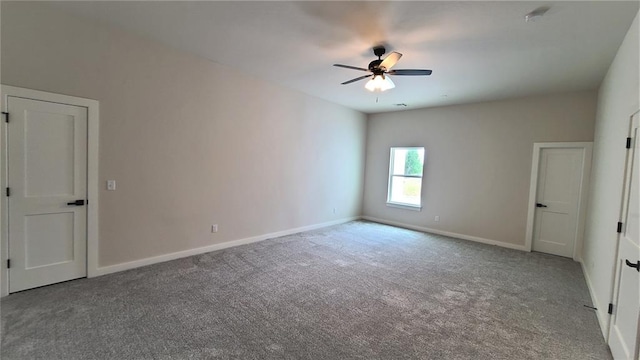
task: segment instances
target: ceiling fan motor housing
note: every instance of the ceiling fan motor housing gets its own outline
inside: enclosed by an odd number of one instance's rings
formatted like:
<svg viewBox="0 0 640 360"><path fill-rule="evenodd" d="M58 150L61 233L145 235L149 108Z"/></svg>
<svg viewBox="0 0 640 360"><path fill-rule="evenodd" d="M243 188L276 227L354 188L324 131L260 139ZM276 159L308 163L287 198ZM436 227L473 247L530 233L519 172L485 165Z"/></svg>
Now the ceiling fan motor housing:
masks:
<svg viewBox="0 0 640 360"><path fill-rule="evenodd" d="M380 60L375 60L369 63L368 68L371 71L375 73L376 73L376 71L380 70L379 66L382 62L383 60L378 59Z"/></svg>

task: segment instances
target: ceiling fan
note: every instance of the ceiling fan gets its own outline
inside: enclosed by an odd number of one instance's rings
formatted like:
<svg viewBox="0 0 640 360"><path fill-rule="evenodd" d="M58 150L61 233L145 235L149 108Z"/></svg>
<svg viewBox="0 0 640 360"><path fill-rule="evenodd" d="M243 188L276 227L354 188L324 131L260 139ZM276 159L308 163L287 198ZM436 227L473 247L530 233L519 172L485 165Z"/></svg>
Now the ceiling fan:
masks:
<svg viewBox="0 0 640 360"><path fill-rule="evenodd" d="M378 59L370 62L367 69L353 66L337 64L333 66L369 72L369 74L346 81L340 84L345 85L368 78L372 78L366 83L365 88L371 91L383 91L394 88L396 86L387 75L412 76L426 76L431 75L432 70L420 69L404 69L390 70L398 61L402 57L402 53L394 52L390 53L384 60L380 58L387 51L383 46L377 46L372 49Z"/></svg>

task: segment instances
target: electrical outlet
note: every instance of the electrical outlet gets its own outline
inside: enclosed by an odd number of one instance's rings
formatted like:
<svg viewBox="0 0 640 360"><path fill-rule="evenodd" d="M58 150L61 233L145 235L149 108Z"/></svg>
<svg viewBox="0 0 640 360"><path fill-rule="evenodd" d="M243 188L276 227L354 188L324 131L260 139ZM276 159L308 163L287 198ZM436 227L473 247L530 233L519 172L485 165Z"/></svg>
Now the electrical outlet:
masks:
<svg viewBox="0 0 640 360"><path fill-rule="evenodd" d="M219 225L215 224L211 226L211 233L217 233L218 231L218 226Z"/></svg>
<svg viewBox="0 0 640 360"><path fill-rule="evenodd" d="M439 222L440 220L440 216L435 216L434 220L435 222Z"/></svg>
<svg viewBox="0 0 640 360"><path fill-rule="evenodd" d="M116 181L114 180L107 180L107 190L110 191L115 191L116 189Z"/></svg>

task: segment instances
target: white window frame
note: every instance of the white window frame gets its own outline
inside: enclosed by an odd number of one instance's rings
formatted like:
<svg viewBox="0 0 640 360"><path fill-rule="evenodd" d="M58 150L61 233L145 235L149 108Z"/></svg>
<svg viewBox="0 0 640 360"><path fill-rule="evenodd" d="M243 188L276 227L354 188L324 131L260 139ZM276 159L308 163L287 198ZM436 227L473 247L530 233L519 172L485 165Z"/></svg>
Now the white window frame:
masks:
<svg viewBox="0 0 640 360"><path fill-rule="evenodd" d="M417 211L421 211L422 207L422 194L424 171L424 165L426 158L426 152L424 147L414 146L395 146L390 148L390 155L389 166L388 181L387 198L386 205L391 207L410 210ZM391 194L393 183L393 170L394 166L395 150L399 149L404 150L422 150L424 155L423 160L423 169L422 174L418 175L402 175L403 177L408 178L420 178L420 205L416 205L407 203L395 202L391 200Z"/></svg>

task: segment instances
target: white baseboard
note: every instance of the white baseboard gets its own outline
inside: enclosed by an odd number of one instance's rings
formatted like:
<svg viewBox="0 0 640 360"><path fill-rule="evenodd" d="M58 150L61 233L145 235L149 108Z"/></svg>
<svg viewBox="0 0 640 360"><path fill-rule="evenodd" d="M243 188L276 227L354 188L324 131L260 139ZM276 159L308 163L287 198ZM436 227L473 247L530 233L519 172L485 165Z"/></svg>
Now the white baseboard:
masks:
<svg viewBox="0 0 640 360"><path fill-rule="evenodd" d="M580 262L582 269L593 305L597 309L595 311L600 328L606 343L608 336L608 325L609 315L605 308L601 306L598 301L593 289L592 283L589 276L584 263L581 258Z"/></svg>
<svg viewBox="0 0 640 360"><path fill-rule="evenodd" d="M503 242L479 237L456 233L407 224L398 222L381 219L368 216L362 216L361 218L365 220L389 225L424 232L446 236L492 245L524 251L528 251L524 245L520 245Z"/></svg>
<svg viewBox="0 0 640 360"><path fill-rule="evenodd" d="M94 277L127 270L186 257L252 243L274 238L317 229L360 219L414 230L457 238L486 244L499 246L524 251L528 250L522 245L517 245L479 237L461 234L423 227L366 216L355 216L317 224L296 228L220 243L198 248L190 249L132 261L123 263L100 267L89 273L89 277Z"/></svg>
<svg viewBox="0 0 640 360"><path fill-rule="evenodd" d="M269 239L321 228L335 225L351 221L361 219L357 216L302 227L285 230L251 237L215 244L208 246L190 249L128 262L112 265L97 268L89 277L99 276L154 264L168 261L191 256L228 248L257 242Z"/></svg>

